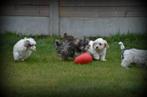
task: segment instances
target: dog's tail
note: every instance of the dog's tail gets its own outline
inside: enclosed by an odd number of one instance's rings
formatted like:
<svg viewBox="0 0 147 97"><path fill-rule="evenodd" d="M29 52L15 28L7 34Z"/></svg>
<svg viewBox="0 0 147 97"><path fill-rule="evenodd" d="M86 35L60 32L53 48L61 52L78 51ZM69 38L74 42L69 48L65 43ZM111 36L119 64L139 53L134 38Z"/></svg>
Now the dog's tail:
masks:
<svg viewBox="0 0 147 97"><path fill-rule="evenodd" d="M118 44L120 45L120 49L123 50L125 49L125 47L123 43L123 42L120 41Z"/></svg>
<svg viewBox="0 0 147 97"><path fill-rule="evenodd" d="M120 45L121 53L121 59L124 59L124 55L123 55L125 50L125 46L124 46L123 42L119 42L118 44Z"/></svg>

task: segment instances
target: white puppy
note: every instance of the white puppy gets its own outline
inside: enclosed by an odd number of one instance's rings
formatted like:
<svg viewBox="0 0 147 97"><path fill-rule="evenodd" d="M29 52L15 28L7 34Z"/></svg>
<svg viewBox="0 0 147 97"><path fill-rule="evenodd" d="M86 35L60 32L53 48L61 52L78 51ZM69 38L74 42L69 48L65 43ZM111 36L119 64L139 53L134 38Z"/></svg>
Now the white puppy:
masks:
<svg viewBox="0 0 147 97"><path fill-rule="evenodd" d="M13 50L13 56L15 61L21 60L22 61L23 61L27 58L33 53L31 52L36 50L36 41L32 38L28 38L24 37L26 38L20 40L14 45Z"/></svg>
<svg viewBox="0 0 147 97"><path fill-rule="evenodd" d="M108 47L109 49L109 46L107 42L107 41L102 38L99 38L94 41L90 41L89 44L88 52L92 55L94 59L104 61L106 61L105 56L106 58L106 52Z"/></svg>
<svg viewBox="0 0 147 97"><path fill-rule="evenodd" d="M121 60L122 58L121 65L122 67L129 68L127 67L131 65L131 63L133 63L141 65L147 65L147 50L142 50L133 48L131 49L125 49L125 47L122 42L119 42L120 47L122 51L121 52Z"/></svg>

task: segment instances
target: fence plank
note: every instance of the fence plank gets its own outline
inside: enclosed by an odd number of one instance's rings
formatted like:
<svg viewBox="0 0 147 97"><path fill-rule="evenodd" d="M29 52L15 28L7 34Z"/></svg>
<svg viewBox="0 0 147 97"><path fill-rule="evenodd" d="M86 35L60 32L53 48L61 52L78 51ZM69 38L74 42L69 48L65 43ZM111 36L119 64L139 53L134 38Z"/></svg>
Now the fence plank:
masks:
<svg viewBox="0 0 147 97"><path fill-rule="evenodd" d="M60 7L60 16L67 17L92 17L90 18L97 17L117 17L132 16L143 16L146 14L140 14L141 12L144 13L146 12L143 7Z"/></svg>
<svg viewBox="0 0 147 97"><path fill-rule="evenodd" d="M59 9L58 2L57 1L59 0L51 0L49 8L50 17L49 22L49 31L50 35L55 34L59 34L59 11L58 7Z"/></svg>
<svg viewBox="0 0 147 97"><path fill-rule="evenodd" d="M20 6L5 6L3 7L1 12L3 13L0 15L7 16L49 16L49 6L28 6L24 5L26 6L22 6L18 5Z"/></svg>
<svg viewBox="0 0 147 97"><path fill-rule="evenodd" d="M110 7L119 6L119 7L123 6L127 7L128 6L145 6L145 4L143 2L137 1L134 2L129 0L109 0L111 1L107 0L92 0L94 1L88 0L90 1L82 0L84 1L80 0L81 1L73 0L63 0L60 2L60 6L63 7L80 7L78 6L83 7L92 7L90 6L95 7L107 7L105 6Z"/></svg>

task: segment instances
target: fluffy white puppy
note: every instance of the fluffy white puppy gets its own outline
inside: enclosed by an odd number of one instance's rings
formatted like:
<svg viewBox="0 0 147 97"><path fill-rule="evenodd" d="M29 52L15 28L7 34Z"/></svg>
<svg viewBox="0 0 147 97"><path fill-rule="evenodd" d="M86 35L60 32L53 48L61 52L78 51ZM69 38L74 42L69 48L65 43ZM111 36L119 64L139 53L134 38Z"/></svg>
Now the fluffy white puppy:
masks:
<svg viewBox="0 0 147 97"><path fill-rule="evenodd" d="M36 51L36 41L32 38L28 38L24 37L26 38L20 40L14 45L13 50L13 56L15 61L21 60L22 61L23 61L31 55L33 51Z"/></svg>
<svg viewBox="0 0 147 97"><path fill-rule="evenodd" d="M127 68L129 68L127 67L131 65L131 63L133 63L141 65L147 65L147 50L142 50L133 48L131 49L125 49L125 47L123 43L121 42L119 42L120 47L121 51L121 66Z"/></svg>
<svg viewBox="0 0 147 97"><path fill-rule="evenodd" d="M104 61L106 61L105 57L106 59L106 52L108 47L109 49L109 46L107 42L107 41L102 38L99 38L94 41L90 41L89 44L88 52L92 55L94 59Z"/></svg>

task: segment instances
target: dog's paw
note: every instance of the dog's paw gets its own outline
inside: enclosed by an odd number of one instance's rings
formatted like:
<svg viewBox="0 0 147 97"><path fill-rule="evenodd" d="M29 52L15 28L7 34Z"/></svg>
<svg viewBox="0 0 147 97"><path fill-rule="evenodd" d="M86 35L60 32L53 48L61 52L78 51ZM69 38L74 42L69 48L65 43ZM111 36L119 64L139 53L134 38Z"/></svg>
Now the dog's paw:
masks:
<svg viewBox="0 0 147 97"><path fill-rule="evenodd" d="M22 63L24 60L25 59L21 59Z"/></svg>
<svg viewBox="0 0 147 97"><path fill-rule="evenodd" d="M108 61L105 59L101 59L101 61Z"/></svg>
<svg viewBox="0 0 147 97"><path fill-rule="evenodd" d="M129 67L125 67L125 70L129 70Z"/></svg>
<svg viewBox="0 0 147 97"><path fill-rule="evenodd" d="M129 68L130 67L121 65L121 68L122 66L125 70L129 70Z"/></svg>

